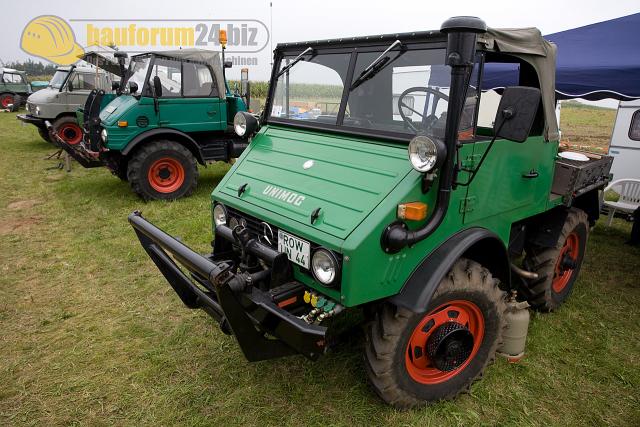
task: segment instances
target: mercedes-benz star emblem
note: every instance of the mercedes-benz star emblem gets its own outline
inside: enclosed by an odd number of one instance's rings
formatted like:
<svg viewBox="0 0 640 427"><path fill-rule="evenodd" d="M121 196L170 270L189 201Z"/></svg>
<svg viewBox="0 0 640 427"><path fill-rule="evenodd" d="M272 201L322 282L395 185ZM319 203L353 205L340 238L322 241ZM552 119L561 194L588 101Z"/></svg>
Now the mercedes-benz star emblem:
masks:
<svg viewBox="0 0 640 427"><path fill-rule="evenodd" d="M271 246L273 246L275 239L274 233L273 230L269 224L265 222L261 222L262 228L262 236L258 237L261 239L264 239L264 242Z"/></svg>

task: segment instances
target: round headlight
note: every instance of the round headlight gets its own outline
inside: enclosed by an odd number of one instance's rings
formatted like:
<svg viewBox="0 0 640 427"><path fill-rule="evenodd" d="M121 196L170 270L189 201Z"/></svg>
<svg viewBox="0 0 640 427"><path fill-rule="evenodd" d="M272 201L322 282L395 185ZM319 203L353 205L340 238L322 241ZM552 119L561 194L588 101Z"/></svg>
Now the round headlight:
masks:
<svg viewBox="0 0 640 427"><path fill-rule="evenodd" d="M36 115L40 115L40 110L39 106L36 106L35 109Z"/></svg>
<svg viewBox="0 0 640 427"><path fill-rule="evenodd" d="M241 137L246 136L252 135L258 128L258 121L256 117L250 113L243 111L239 111L234 117L234 129L237 135Z"/></svg>
<svg viewBox="0 0 640 427"><path fill-rule="evenodd" d="M102 129L101 134L101 138L103 142L107 142L108 138L108 133L106 129Z"/></svg>
<svg viewBox="0 0 640 427"><path fill-rule="evenodd" d="M435 141L425 136L417 136L410 141L408 149L409 159L413 168L419 172L429 172L442 164L446 154L446 149L443 143L438 140Z"/></svg>
<svg viewBox="0 0 640 427"><path fill-rule="evenodd" d="M336 279L338 275L338 263L334 255L329 251L325 249L318 249L313 254L311 262L312 271L313 275L317 281L324 285L331 285Z"/></svg>
<svg viewBox="0 0 640 427"><path fill-rule="evenodd" d="M221 204L216 204L213 209L213 220L216 227L220 225L225 225L227 222L227 215L226 208Z"/></svg>
<svg viewBox="0 0 640 427"><path fill-rule="evenodd" d="M245 135L247 127L247 123L245 115L240 112L235 115L234 120L234 129L237 135L241 137Z"/></svg>

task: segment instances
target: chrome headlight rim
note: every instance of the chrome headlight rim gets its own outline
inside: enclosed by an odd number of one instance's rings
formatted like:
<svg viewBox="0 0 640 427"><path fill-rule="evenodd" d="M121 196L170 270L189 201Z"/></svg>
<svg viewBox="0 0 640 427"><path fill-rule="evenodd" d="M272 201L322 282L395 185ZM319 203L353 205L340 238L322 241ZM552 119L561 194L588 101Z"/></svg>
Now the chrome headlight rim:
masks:
<svg viewBox="0 0 640 427"><path fill-rule="evenodd" d="M340 265L336 256L332 251L323 247L319 247L312 253L310 269L315 280L322 285L328 287L333 287L339 283L340 273ZM319 264L321 261L330 263L333 271L328 273L325 271L316 271L321 269ZM322 257L322 260L318 259Z"/></svg>
<svg viewBox="0 0 640 427"><path fill-rule="evenodd" d="M245 111L238 111L234 117L233 126L236 134L241 137L248 137L254 133L258 128L258 121L256 117L250 113Z"/></svg>
<svg viewBox="0 0 640 427"><path fill-rule="evenodd" d="M103 128L100 133L100 138L101 136L102 141L106 143L108 140L108 131L104 128Z"/></svg>
<svg viewBox="0 0 640 427"><path fill-rule="evenodd" d="M222 225L226 225L228 220L228 213L226 208L223 204L219 203L215 203L212 212L213 221L215 227Z"/></svg>
<svg viewBox="0 0 640 427"><path fill-rule="evenodd" d="M432 171L442 165L446 156L446 148L443 142L437 139L432 139L424 135L418 135L411 140L408 147L408 155L410 163L415 170L421 173L427 173Z"/></svg>
<svg viewBox="0 0 640 427"><path fill-rule="evenodd" d="M242 137L246 134L247 126L246 117L242 114L239 112L234 116L234 120L233 127L234 125L234 130L238 136Z"/></svg>

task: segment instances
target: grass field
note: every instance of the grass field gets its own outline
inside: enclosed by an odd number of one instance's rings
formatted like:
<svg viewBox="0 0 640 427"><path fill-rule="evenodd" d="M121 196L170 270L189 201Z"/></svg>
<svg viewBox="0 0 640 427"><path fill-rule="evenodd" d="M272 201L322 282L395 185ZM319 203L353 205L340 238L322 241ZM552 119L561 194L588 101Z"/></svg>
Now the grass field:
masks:
<svg viewBox="0 0 640 427"><path fill-rule="evenodd" d="M71 173L49 168L57 162L41 160L53 149L39 138L33 127L21 127L13 114L0 113L0 178L3 196L0 208L0 426L27 425L330 425L607 425L640 426L640 249L624 246L631 224L617 219L609 230L601 222L593 229L583 270L570 301L558 313L532 316L526 359L515 365L498 360L469 393L454 400L411 411L397 411L383 404L367 386L361 353L362 337L356 333L350 343L313 363L298 356L253 364L247 364L233 338L223 335L203 312L186 310L138 244L125 216L138 208L150 219L204 252L210 239L209 193L228 168L222 165L202 169L198 191L191 197L171 203L144 203L134 196L128 186L102 169L85 170L75 165ZM563 115L574 118L573 135L609 126L599 114L563 110Z"/></svg>

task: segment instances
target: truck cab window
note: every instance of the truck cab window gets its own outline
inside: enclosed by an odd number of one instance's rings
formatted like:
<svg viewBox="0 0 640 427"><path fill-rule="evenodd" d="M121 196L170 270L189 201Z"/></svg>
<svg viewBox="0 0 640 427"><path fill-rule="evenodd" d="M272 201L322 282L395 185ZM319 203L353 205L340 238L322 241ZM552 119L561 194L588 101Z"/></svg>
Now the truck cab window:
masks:
<svg viewBox="0 0 640 427"><path fill-rule="evenodd" d="M204 97L215 96L217 95L213 81L212 75L210 69L205 65L193 63L183 63L184 83L183 92L185 97Z"/></svg>
<svg viewBox="0 0 640 427"><path fill-rule="evenodd" d="M162 87L162 98L178 97L182 96L181 61L179 61L161 58L156 58L149 78L150 87L153 87L153 80L155 76L159 76Z"/></svg>
<svg viewBox="0 0 640 427"><path fill-rule="evenodd" d="M294 65L277 79L271 111L271 117L308 121L313 120L327 124L336 124L338 112L343 91L350 58L350 54L341 54L318 55L311 58L307 57ZM284 58L281 62L280 70L287 66L291 60L298 55Z"/></svg>
<svg viewBox="0 0 640 427"><path fill-rule="evenodd" d="M348 112L345 116L343 126L350 127L372 129L411 134L422 132L435 135L444 135L450 82L450 68L444 65L444 50L440 49L409 50L395 49L387 53L385 63L380 66L378 71L373 77L360 83L359 78L367 67L383 53L387 46L383 46L378 50L358 54L354 73L354 82L348 98Z"/></svg>

